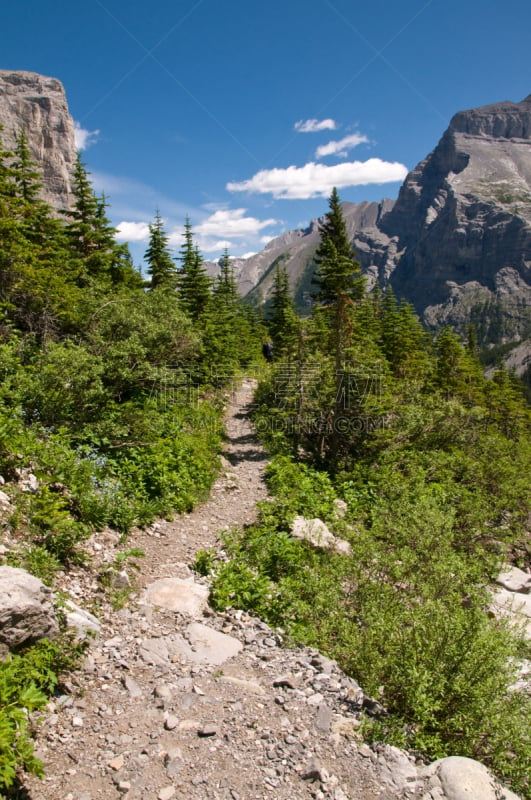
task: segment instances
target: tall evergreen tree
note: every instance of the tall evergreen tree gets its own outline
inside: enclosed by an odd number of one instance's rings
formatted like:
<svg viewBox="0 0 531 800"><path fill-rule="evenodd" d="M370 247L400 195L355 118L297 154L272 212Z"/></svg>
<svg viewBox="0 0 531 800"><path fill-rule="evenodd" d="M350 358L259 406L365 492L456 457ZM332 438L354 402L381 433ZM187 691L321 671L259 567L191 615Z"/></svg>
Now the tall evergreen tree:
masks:
<svg viewBox="0 0 531 800"><path fill-rule="evenodd" d="M163 222L158 209L157 209L154 222L149 225L150 236L149 241L149 246L145 253L144 257L148 264L147 272L151 277L151 289L155 289L162 286L175 288L176 282L176 266L168 247L168 238L165 232Z"/></svg>
<svg viewBox="0 0 531 800"><path fill-rule="evenodd" d="M81 261L79 282L83 285L92 279L109 281L115 284L126 280L136 282L136 276L130 267L128 255L123 245L118 245L115 240L115 230L106 214L107 202L105 196L97 197L94 192L86 169L78 153L74 170L73 181L74 206L64 214L71 219L66 228L74 252Z"/></svg>
<svg viewBox="0 0 531 800"><path fill-rule="evenodd" d="M419 377L426 374L429 367L429 356L430 344L426 333L416 315L413 307L408 303L402 301L398 302L390 286L387 286L381 302L379 342L392 370L396 377Z"/></svg>
<svg viewBox="0 0 531 800"><path fill-rule="evenodd" d="M179 300L181 305L192 320L197 321L203 314L209 302L211 282L203 265L203 259L194 241L192 227L188 216L185 222L184 240L180 253L179 259L181 263L181 268L178 275Z"/></svg>
<svg viewBox="0 0 531 800"><path fill-rule="evenodd" d="M273 291L271 302L271 310L268 320L268 326L271 336L275 354L282 355L286 353L290 356L296 348L299 328L299 322L289 284L289 278L285 264L278 264L275 273Z"/></svg>
<svg viewBox="0 0 531 800"><path fill-rule="evenodd" d="M13 164L14 178L17 193L19 197L26 201L33 201L36 197L42 187L40 180L39 172L35 163L32 159L25 130L21 129L17 138L15 152L15 160Z"/></svg>
<svg viewBox="0 0 531 800"><path fill-rule="evenodd" d="M316 254L317 269L313 279L318 288L316 298L320 305L317 312L329 329L329 353L334 359L334 399L333 406L329 411L328 424L331 430L330 434L322 437L321 453L324 458L326 451L334 462L338 456L344 439L340 431L340 421L343 415L343 373L346 366L347 354L355 321L355 305L361 301L365 292L365 281L349 240L337 190L334 187L329 202L329 210L320 226L321 239Z"/></svg>
<svg viewBox="0 0 531 800"><path fill-rule="evenodd" d="M74 207L65 213L72 221L66 226L74 247L80 255L86 257L92 254L97 244L96 231L99 225L98 220L101 215L101 210L89 179L89 175L78 152L73 174L73 181Z"/></svg>
<svg viewBox="0 0 531 800"><path fill-rule="evenodd" d="M213 291L214 295L222 301L232 306L238 301L238 292L237 283L228 249L226 247L220 262L220 271L215 282Z"/></svg>
<svg viewBox="0 0 531 800"><path fill-rule="evenodd" d="M358 299L363 296L365 289L365 283L359 262L355 259L355 255L349 240L337 190L334 187L329 202L329 210L319 227L321 239L315 258L317 269L313 279L318 288L316 299L326 305L335 304L340 296Z"/></svg>

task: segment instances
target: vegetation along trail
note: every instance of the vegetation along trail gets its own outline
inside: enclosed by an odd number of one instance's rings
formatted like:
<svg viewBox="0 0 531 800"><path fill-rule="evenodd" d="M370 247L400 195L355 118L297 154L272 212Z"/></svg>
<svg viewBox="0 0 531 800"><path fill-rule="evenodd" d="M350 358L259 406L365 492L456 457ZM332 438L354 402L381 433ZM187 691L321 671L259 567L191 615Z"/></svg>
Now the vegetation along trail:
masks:
<svg viewBox="0 0 531 800"><path fill-rule="evenodd" d="M196 551L219 545L219 529L249 524L255 520L256 504L268 496L262 475L267 458L253 434L248 414L254 384L246 379L230 398L226 418L226 439L222 469L208 500L191 513L133 532L127 546L142 549L145 557L135 559L140 571L134 579L136 591L120 611L106 604L98 612L101 630L91 644L82 670L73 678L72 693L53 699L41 724L36 751L47 767L44 781L29 775L26 783L31 798L45 800L91 800L124 797L130 800L227 798L231 800L273 797L288 800L316 797L337 798L396 798L404 796L399 787L416 770L404 755L397 781L385 758L353 738L357 719L348 709L359 687L316 651L281 649L279 636L265 624L239 611L216 615L207 607L207 584L190 570ZM90 605L96 585L85 570L72 569L65 578L71 592L78 593L80 604ZM100 562L111 561L120 547L110 532L94 535L87 546L93 550L95 572ZM386 765L385 781L380 774L381 766Z"/></svg>

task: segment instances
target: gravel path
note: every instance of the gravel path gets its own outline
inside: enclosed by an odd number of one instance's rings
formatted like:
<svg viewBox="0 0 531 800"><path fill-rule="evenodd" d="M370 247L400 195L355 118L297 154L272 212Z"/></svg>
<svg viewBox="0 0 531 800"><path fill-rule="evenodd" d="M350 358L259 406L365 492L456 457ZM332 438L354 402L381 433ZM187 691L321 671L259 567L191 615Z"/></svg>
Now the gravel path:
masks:
<svg viewBox="0 0 531 800"><path fill-rule="evenodd" d="M41 724L37 753L45 761L46 779L28 778L28 796L35 800L221 800L322 800L391 800L415 796L415 765L404 755L390 748L372 749L362 743L357 732L364 695L356 683L342 674L335 664L312 650L282 648L280 637L265 624L238 610L218 615L206 606L207 585L189 569L197 550L218 545L220 530L253 523L257 502L268 497L262 476L267 458L253 434L247 412L253 389L252 381L245 381L230 400L226 418L227 439L221 472L208 500L193 512L170 522L162 521L131 536L126 547L140 547L145 554L130 603L119 612L100 599L97 614L102 629L91 645L83 669L73 678L70 694L55 698ZM95 563L92 573L76 569L64 577L65 586L78 604L86 607L102 596L95 575L122 548L113 532L102 532L90 541Z"/></svg>

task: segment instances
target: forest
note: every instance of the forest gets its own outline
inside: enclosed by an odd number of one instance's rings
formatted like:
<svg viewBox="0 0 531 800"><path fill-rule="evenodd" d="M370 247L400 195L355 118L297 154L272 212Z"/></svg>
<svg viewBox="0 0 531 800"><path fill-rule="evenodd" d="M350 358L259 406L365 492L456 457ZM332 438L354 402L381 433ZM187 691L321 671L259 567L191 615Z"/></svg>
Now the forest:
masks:
<svg viewBox="0 0 531 800"><path fill-rule="evenodd" d="M424 330L411 307L386 289L369 292L346 233L337 191L332 192L317 248L313 312L304 318L296 314L285 267L279 263L267 319L238 296L229 253L224 254L216 280L209 280L188 219L178 258L172 256L159 211L151 226L145 278L133 264L126 246L116 244L105 197L96 197L81 159L74 170L74 206L60 218L39 199L39 177L22 131L15 152L0 152L0 475L12 486L31 473L39 480L35 493L15 492L15 510L6 524L22 546L8 558L51 585L59 568L84 562L83 541L94 531L109 525L125 538L132 527L189 510L207 495L215 474L223 433L223 389L240 374L261 373L253 410L255 426L272 456L267 475L272 500L261 504L257 525L227 535L223 553L199 552L195 568L213 578L211 601L216 608L243 607L283 630L291 642L310 644L336 660L380 705L384 713L365 719L364 736L409 748L431 759L450 754L468 755L485 763L524 797L531 798L528 756L531 751L530 696L514 687L520 661L530 657L529 643L507 623L489 616L489 588L506 561L530 570L531 560L529 533L529 409L519 380L499 365L491 379L484 378L473 326L464 342L448 328L433 337ZM20 770L41 770L33 754L26 710L42 708L62 669L75 663L76 651L65 637L17 654L0 663L0 788L12 786ZM295 516L320 519L350 545L350 555L341 555L295 540L289 533ZM261 344L269 336L275 359L265 370L261 362Z"/></svg>

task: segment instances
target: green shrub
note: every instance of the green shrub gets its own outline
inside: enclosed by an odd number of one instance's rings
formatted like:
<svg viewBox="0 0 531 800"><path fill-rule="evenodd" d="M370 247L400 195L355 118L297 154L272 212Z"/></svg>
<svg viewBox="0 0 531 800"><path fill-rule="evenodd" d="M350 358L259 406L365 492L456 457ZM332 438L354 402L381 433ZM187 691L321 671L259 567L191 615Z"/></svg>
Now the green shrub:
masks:
<svg viewBox="0 0 531 800"><path fill-rule="evenodd" d="M73 646L71 640L65 637L61 637L52 643L45 640L21 654L11 655L4 661L0 661L0 792L14 786L23 770L43 776L43 765L34 755L32 713L44 707L48 696L53 693L58 683L60 673L77 665L81 651L80 646Z"/></svg>

